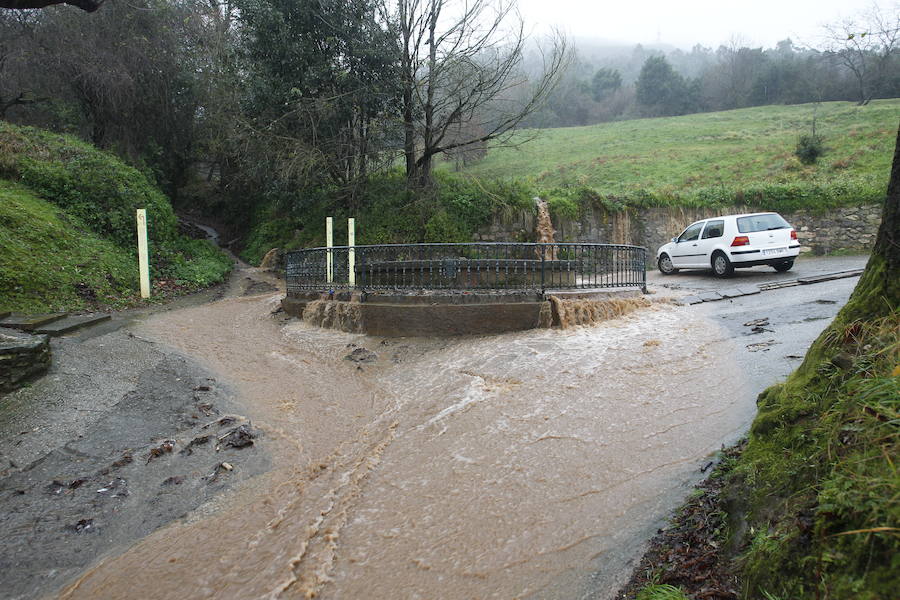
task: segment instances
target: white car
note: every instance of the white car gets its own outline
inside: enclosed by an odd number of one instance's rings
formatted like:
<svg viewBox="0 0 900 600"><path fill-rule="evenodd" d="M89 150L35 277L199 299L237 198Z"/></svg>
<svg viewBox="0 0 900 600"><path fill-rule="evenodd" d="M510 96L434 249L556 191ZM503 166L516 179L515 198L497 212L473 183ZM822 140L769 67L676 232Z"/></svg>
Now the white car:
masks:
<svg viewBox="0 0 900 600"><path fill-rule="evenodd" d="M730 277L736 269L768 264L781 273L790 269L799 253L800 246L796 232L789 223L777 213L760 213L720 216L693 223L670 242L660 247L657 252L657 264L661 273L668 275L683 269L712 269L715 275L721 277Z"/></svg>

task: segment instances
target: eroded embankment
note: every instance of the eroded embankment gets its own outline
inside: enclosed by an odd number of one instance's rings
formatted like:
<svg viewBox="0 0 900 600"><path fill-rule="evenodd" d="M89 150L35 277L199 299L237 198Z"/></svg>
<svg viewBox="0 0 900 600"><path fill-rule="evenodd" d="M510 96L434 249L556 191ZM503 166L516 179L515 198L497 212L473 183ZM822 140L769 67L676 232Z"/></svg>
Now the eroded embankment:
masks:
<svg viewBox="0 0 900 600"><path fill-rule="evenodd" d="M64 597L274 598L579 597L591 591L612 594L620 582L625 564L679 496L707 455L745 430L753 412L753 397L739 393L713 398L698 393L714 381L729 380L738 391L742 378L716 326L674 307L652 307L597 326L440 340L386 340L322 329L295 320L283 326L270 316L278 296L233 299L152 317L138 331L200 359L234 385L253 422L264 431L279 466L214 513L159 531L121 556L110 557L71 586ZM358 362L343 358L361 345L375 354L357 352Z"/></svg>

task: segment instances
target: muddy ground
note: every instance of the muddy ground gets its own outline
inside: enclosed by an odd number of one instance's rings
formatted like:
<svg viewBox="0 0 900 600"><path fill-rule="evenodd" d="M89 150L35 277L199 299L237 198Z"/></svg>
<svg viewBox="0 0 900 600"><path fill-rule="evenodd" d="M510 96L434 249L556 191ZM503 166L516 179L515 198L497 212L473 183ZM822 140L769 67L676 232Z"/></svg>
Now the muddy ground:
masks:
<svg viewBox="0 0 900 600"><path fill-rule="evenodd" d="M54 340L51 372L31 385L0 399L0 530L4 531L0 554L0 597L17 599L36 598L51 594L103 556L118 552L173 520L186 519L191 511L268 469L267 441L246 417L232 390L201 364L169 348L132 334L130 327L144 310L124 313L97 329ZM240 277L233 283L178 302L181 306L258 288L275 289L265 280L248 285Z"/></svg>

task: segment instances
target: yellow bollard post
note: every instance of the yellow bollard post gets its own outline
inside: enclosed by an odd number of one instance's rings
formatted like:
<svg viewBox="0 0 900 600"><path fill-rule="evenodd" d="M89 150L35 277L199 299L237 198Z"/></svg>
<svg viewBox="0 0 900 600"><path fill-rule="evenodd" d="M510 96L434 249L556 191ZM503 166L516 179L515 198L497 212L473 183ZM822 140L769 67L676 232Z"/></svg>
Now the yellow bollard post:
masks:
<svg viewBox="0 0 900 600"><path fill-rule="evenodd" d="M348 218L348 283L350 287L355 287L355 218Z"/></svg>
<svg viewBox="0 0 900 600"><path fill-rule="evenodd" d="M326 279L329 284L333 282L333 253L332 249L333 245L333 217L326 217L326 245L327 249L326 254Z"/></svg>
<svg viewBox="0 0 900 600"><path fill-rule="evenodd" d="M148 251L146 209L137 209L136 214L138 246L139 268L140 292L142 298L148 298L150 294Z"/></svg>

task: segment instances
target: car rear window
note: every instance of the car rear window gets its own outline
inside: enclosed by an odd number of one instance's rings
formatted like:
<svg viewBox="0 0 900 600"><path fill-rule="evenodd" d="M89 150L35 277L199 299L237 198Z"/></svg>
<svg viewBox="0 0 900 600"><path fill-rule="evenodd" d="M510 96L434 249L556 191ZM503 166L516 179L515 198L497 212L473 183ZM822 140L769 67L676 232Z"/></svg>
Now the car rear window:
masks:
<svg viewBox="0 0 900 600"><path fill-rule="evenodd" d="M778 214L771 213L767 214L751 215L737 218L737 223L738 231L742 233L747 233L786 228L791 226Z"/></svg>

